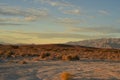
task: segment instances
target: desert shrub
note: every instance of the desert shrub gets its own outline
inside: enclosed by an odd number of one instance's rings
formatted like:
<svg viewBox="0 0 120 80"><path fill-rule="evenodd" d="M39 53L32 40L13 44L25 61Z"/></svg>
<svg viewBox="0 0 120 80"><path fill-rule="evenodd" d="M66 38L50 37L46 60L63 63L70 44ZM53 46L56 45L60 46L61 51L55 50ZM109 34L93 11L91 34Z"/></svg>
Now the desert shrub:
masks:
<svg viewBox="0 0 120 80"><path fill-rule="evenodd" d="M70 55L72 56L72 60L79 60L79 56L77 55Z"/></svg>
<svg viewBox="0 0 120 80"><path fill-rule="evenodd" d="M18 62L21 64L27 64L27 62L23 60L23 61Z"/></svg>
<svg viewBox="0 0 120 80"><path fill-rule="evenodd" d="M40 61L40 58L38 57L36 57L31 60L33 61Z"/></svg>
<svg viewBox="0 0 120 80"><path fill-rule="evenodd" d="M20 47L17 45L11 45L12 48L17 49Z"/></svg>
<svg viewBox="0 0 120 80"><path fill-rule="evenodd" d="M43 53L39 56L42 58L45 58L50 56L50 53Z"/></svg>
<svg viewBox="0 0 120 80"><path fill-rule="evenodd" d="M59 60L63 59L62 58L62 55L56 55L56 59Z"/></svg>
<svg viewBox="0 0 120 80"><path fill-rule="evenodd" d="M11 56L15 54L15 53L11 51L6 51L5 53L5 57L8 58L9 57L13 57Z"/></svg>
<svg viewBox="0 0 120 80"><path fill-rule="evenodd" d="M68 72L62 72L60 75L61 80L72 80L73 79L73 75Z"/></svg>
<svg viewBox="0 0 120 80"><path fill-rule="evenodd" d="M65 60L70 61L71 60L71 56L69 55L63 55L62 58L62 60Z"/></svg>
<svg viewBox="0 0 120 80"><path fill-rule="evenodd" d="M64 55L62 56L62 60L72 61L79 60L79 56L78 55L74 55L70 54L72 55Z"/></svg>

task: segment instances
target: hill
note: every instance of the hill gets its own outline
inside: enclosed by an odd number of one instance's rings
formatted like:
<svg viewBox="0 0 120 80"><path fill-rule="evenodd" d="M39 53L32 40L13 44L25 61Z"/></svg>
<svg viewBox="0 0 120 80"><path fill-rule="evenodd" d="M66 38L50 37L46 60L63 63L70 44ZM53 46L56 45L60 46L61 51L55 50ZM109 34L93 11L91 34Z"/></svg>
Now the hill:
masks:
<svg viewBox="0 0 120 80"><path fill-rule="evenodd" d="M72 42L68 42L65 44L74 45L79 45L89 47L103 48L111 48L120 49L120 38L112 38L106 39L108 38L102 38L104 39L100 39L88 40L78 41Z"/></svg>
<svg viewBox="0 0 120 80"><path fill-rule="evenodd" d="M73 45L59 44L47 44L45 45L0 45L0 59L12 58L23 57L23 58L26 57L37 57L38 60L44 59L45 60L72 60L87 59L108 60L119 60L120 62L120 49L107 49L103 48L103 49L98 48L86 47L77 45Z"/></svg>

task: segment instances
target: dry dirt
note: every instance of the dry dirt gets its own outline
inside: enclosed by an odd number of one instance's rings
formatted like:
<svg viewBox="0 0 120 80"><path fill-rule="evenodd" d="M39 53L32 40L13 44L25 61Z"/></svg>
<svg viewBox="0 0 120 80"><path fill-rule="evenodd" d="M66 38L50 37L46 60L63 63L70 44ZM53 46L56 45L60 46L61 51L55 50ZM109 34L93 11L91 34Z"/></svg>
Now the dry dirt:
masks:
<svg viewBox="0 0 120 80"><path fill-rule="evenodd" d="M73 80L120 80L120 62L101 61L92 61L86 60L83 60L79 61L47 61L31 62L26 63L28 64L11 63L5 62L7 63L0 63L0 80L60 80L60 74L63 72L68 72L74 75L74 76Z"/></svg>

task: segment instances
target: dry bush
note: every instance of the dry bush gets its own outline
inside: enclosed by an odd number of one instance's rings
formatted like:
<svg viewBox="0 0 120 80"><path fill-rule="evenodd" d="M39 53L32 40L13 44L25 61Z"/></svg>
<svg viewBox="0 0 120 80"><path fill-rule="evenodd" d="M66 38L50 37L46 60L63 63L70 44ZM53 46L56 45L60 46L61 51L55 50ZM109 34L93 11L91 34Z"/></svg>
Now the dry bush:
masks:
<svg viewBox="0 0 120 80"><path fill-rule="evenodd" d="M62 60L69 61L71 60L71 56L69 55L63 55L62 58Z"/></svg>
<svg viewBox="0 0 120 80"><path fill-rule="evenodd" d="M34 62L39 61L42 60L38 57L36 57L32 59L32 61L36 61Z"/></svg>
<svg viewBox="0 0 120 80"><path fill-rule="evenodd" d="M11 57L15 54L14 52L7 50L9 51L6 51L4 55L5 55L6 58Z"/></svg>
<svg viewBox="0 0 120 80"><path fill-rule="evenodd" d="M50 56L50 53L43 53L39 56L42 58L45 58Z"/></svg>
<svg viewBox="0 0 120 80"><path fill-rule="evenodd" d="M27 62L23 60L23 61L18 62L21 64L27 64Z"/></svg>
<svg viewBox="0 0 120 80"><path fill-rule="evenodd" d="M62 72L60 75L61 80L72 80L73 79L73 75L68 72Z"/></svg>
<svg viewBox="0 0 120 80"><path fill-rule="evenodd" d="M70 54L72 55L64 55L62 56L62 60L72 61L79 60L79 56L78 55L74 55Z"/></svg>
<svg viewBox="0 0 120 80"><path fill-rule="evenodd" d="M58 60L62 60L62 55L56 55L56 59Z"/></svg>
<svg viewBox="0 0 120 80"><path fill-rule="evenodd" d="M74 54L75 55L70 55L72 56L72 60L79 60L80 59L79 56Z"/></svg>

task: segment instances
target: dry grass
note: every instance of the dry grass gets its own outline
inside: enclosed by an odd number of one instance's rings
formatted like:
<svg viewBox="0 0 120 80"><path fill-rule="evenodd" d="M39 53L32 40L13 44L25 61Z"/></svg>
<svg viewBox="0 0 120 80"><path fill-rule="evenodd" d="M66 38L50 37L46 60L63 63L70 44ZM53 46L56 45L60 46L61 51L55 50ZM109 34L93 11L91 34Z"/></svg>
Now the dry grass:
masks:
<svg viewBox="0 0 120 80"><path fill-rule="evenodd" d="M19 64L27 64L27 62L23 60L24 61L20 61Z"/></svg>
<svg viewBox="0 0 120 80"><path fill-rule="evenodd" d="M32 59L32 61L36 61L36 62L41 60L40 57L36 57Z"/></svg>
<svg viewBox="0 0 120 80"><path fill-rule="evenodd" d="M77 55L71 54L69 55L64 55L62 56L62 60L70 61L74 61L79 60L79 56Z"/></svg>
<svg viewBox="0 0 120 80"><path fill-rule="evenodd" d="M43 53L39 56L42 58L45 58L50 56L50 53Z"/></svg>
<svg viewBox="0 0 120 80"><path fill-rule="evenodd" d="M62 72L60 75L61 80L72 80L73 79L73 75L68 72Z"/></svg>
<svg viewBox="0 0 120 80"><path fill-rule="evenodd" d="M70 61L82 59L93 59L108 60L120 60L120 49L106 49L92 48L88 47L76 46L69 45L59 44L51 44L47 45L17 45L19 46L15 45L16 46L12 45L1 45L0 48L0 58L6 58L13 57L11 58L22 57L40 57L37 59L36 60L42 59L45 60L66 60Z"/></svg>

